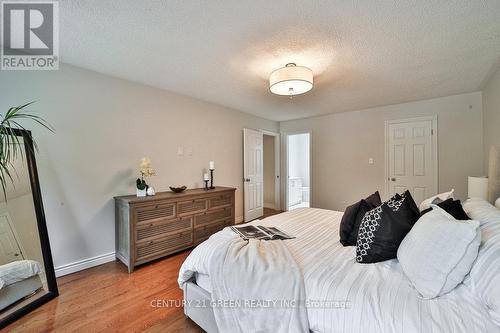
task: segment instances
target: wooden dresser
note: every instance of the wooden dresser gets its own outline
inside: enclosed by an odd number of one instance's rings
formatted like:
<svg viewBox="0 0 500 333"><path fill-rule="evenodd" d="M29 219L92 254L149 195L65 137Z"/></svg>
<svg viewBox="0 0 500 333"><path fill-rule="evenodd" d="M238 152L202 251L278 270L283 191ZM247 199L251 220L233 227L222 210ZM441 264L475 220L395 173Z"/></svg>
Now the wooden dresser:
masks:
<svg viewBox="0 0 500 333"><path fill-rule="evenodd" d="M194 246L205 240L211 235L227 226L235 224L235 188L217 187L211 190L195 189L187 190L181 193L166 192L158 193L154 196L141 198L134 196L125 196L115 197L116 245L116 257L124 263L128 268L129 273L133 271L134 267L153 260Z"/></svg>

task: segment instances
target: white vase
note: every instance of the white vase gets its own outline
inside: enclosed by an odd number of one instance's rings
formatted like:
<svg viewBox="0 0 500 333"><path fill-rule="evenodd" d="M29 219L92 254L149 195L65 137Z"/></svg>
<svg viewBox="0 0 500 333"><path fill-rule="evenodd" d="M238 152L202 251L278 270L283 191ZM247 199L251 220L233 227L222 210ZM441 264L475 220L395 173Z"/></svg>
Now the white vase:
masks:
<svg viewBox="0 0 500 333"><path fill-rule="evenodd" d="M147 195L150 196L154 196L155 194L155 189L152 187L148 187L147 191Z"/></svg>
<svg viewBox="0 0 500 333"><path fill-rule="evenodd" d="M136 189L136 193L137 197L146 197L147 193L146 189L142 190L138 189Z"/></svg>

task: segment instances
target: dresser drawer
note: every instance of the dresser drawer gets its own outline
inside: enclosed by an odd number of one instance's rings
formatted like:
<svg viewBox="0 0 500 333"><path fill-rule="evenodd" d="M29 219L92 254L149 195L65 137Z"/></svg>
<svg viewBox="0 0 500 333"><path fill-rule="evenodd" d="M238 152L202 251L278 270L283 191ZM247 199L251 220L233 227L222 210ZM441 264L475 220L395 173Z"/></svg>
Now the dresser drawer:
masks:
<svg viewBox="0 0 500 333"><path fill-rule="evenodd" d="M177 233L181 231L191 230L193 225L193 217L186 217L182 218L164 221L165 220L138 225L136 230L136 241L139 242L152 239L161 238L172 233Z"/></svg>
<svg viewBox="0 0 500 333"><path fill-rule="evenodd" d="M136 207L135 210L136 222L139 224L157 220L162 219L166 219L175 218L176 214L176 203L157 203L159 204L154 204Z"/></svg>
<svg viewBox="0 0 500 333"><path fill-rule="evenodd" d="M178 249L189 247L193 244L193 235L192 231L186 231L160 239L150 241L143 243L137 244L136 253L136 261L139 262L142 260L160 256L165 255Z"/></svg>
<svg viewBox="0 0 500 333"><path fill-rule="evenodd" d="M228 193L224 194L211 198L208 199L209 207L209 209L227 207L232 205L232 194Z"/></svg>
<svg viewBox="0 0 500 333"><path fill-rule="evenodd" d="M226 221L220 221L214 224L208 225L201 227L195 228L194 233L195 243L198 243L203 241L207 239L213 234L221 230L230 224L230 220Z"/></svg>
<svg viewBox="0 0 500 333"><path fill-rule="evenodd" d="M184 201L178 202L177 207L179 216L185 215L189 215L205 211L207 208L207 200L205 199L193 199L195 200Z"/></svg>
<svg viewBox="0 0 500 333"><path fill-rule="evenodd" d="M196 215L194 218L194 226L196 227L205 225L213 223L219 220L231 218L232 216L232 207L228 207L211 211L210 211L200 215Z"/></svg>

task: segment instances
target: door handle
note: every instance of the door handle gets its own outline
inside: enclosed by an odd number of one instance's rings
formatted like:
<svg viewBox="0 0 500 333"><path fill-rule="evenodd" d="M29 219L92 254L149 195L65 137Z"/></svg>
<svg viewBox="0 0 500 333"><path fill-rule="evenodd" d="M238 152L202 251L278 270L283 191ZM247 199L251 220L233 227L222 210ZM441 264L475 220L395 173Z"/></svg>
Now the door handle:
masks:
<svg viewBox="0 0 500 333"><path fill-rule="evenodd" d="M20 255L17 253L15 253L14 256L16 256L16 257Z"/></svg>
<svg viewBox="0 0 500 333"><path fill-rule="evenodd" d="M391 178L391 181L395 182L396 180L396 178Z"/></svg>
<svg viewBox="0 0 500 333"><path fill-rule="evenodd" d="M244 178L244 182L250 182L250 178Z"/></svg>

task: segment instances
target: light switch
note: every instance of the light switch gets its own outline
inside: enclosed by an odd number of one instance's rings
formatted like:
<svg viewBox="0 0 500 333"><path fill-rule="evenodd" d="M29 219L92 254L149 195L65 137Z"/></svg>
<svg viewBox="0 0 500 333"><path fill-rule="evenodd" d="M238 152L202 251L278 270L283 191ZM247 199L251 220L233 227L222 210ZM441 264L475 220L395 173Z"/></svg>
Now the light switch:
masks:
<svg viewBox="0 0 500 333"><path fill-rule="evenodd" d="M368 163L370 164L374 164L374 159L373 158L369 158Z"/></svg>
<svg viewBox="0 0 500 333"><path fill-rule="evenodd" d="M182 147L178 147L177 151L177 155L179 156L183 156L184 154L184 148Z"/></svg>

